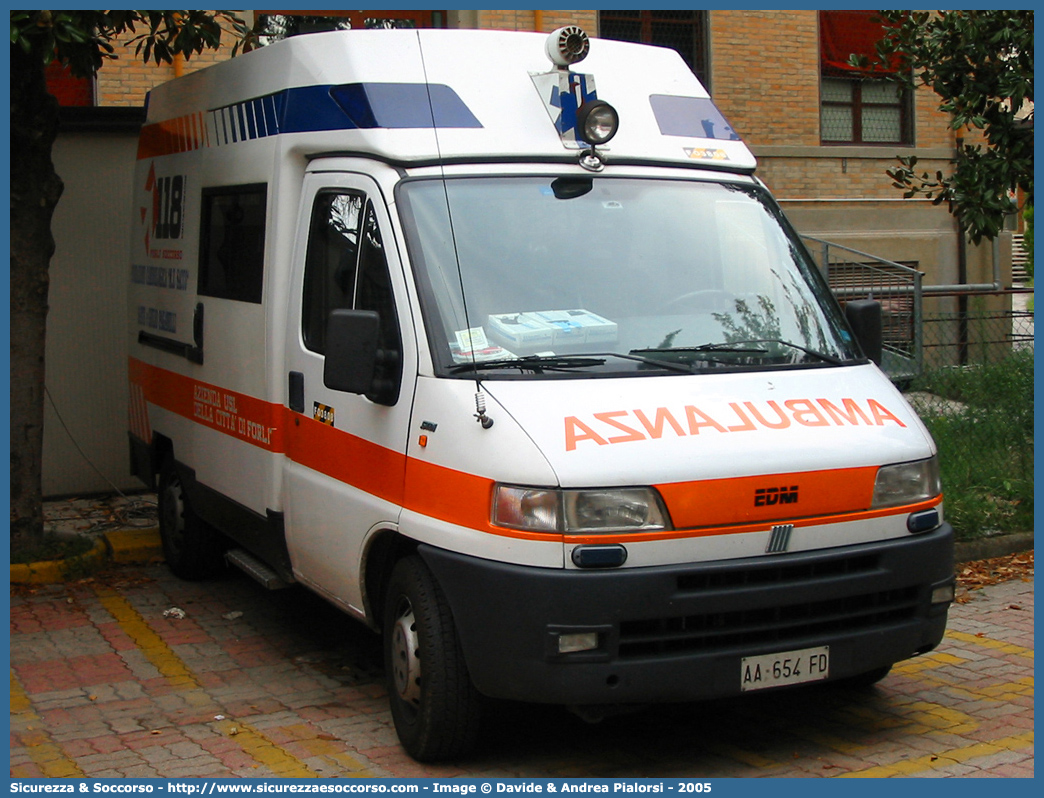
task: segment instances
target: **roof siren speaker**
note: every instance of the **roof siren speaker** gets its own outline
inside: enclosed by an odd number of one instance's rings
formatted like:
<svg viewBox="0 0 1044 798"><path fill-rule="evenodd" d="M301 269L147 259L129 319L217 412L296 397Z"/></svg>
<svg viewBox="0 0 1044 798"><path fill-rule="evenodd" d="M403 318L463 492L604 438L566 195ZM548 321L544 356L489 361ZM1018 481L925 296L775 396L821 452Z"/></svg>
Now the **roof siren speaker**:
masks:
<svg viewBox="0 0 1044 798"><path fill-rule="evenodd" d="M590 44L587 34L579 27L574 25L559 28L551 33L546 41L546 52L551 61L558 67L567 67L584 59L589 54Z"/></svg>

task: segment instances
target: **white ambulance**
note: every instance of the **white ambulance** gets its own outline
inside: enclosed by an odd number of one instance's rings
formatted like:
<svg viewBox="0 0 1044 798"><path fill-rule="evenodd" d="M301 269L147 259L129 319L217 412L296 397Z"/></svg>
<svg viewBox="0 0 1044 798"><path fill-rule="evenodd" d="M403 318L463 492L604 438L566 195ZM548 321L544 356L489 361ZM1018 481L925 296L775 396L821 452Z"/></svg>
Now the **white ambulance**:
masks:
<svg viewBox="0 0 1044 798"><path fill-rule="evenodd" d="M756 160L673 50L588 38L576 27L551 34L448 30L353 31L296 37L174 81L152 91L138 150L131 250L130 439L134 472L159 491L163 550L174 573L194 580L234 563L271 588L300 582L383 634L393 717L404 748L420 761L463 755L475 742L487 697L567 705L588 716L610 707L702 699L826 680L876 681L895 663L939 644L953 592L952 529L944 522L936 449L918 418L868 354L880 351L879 306L850 303L847 317L754 171Z"/></svg>

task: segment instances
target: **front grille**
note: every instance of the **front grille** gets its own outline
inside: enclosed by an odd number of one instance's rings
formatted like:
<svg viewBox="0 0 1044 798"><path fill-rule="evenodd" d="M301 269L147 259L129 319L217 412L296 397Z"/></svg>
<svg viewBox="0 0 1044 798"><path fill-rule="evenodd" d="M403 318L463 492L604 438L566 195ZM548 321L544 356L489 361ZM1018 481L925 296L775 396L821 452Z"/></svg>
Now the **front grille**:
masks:
<svg viewBox="0 0 1044 798"><path fill-rule="evenodd" d="M879 566L879 558L875 553L861 555L837 557L801 563L787 563L783 561L759 567L729 568L692 574L684 574L678 577L677 584L680 593L758 585L780 584L864 573L874 570Z"/></svg>
<svg viewBox="0 0 1044 798"><path fill-rule="evenodd" d="M627 659L700 651L710 652L752 644L797 641L832 632L848 632L882 626L913 617L917 610L918 587L914 586L867 594L733 611L713 612L650 620L623 621L620 625L619 657Z"/></svg>

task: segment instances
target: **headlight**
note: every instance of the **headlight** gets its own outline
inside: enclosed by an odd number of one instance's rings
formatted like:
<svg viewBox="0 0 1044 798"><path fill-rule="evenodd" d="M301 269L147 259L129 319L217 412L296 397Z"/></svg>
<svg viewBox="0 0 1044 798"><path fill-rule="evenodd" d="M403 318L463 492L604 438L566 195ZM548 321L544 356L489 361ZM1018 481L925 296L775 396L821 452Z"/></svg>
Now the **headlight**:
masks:
<svg viewBox="0 0 1044 798"><path fill-rule="evenodd" d="M498 485L495 490L492 512L492 524L499 526L523 530L573 534L594 534L616 532L640 532L657 531L670 528L668 518L657 492L648 487L575 490L561 490Z"/></svg>
<svg viewBox="0 0 1044 798"><path fill-rule="evenodd" d="M661 508L656 494L649 488L624 488L597 490L564 490L564 499L566 531L572 533L595 533L625 531L654 531L666 528L665 514Z"/></svg>
<svg viewBox="0 0 1044 798"><path fill-rule="evenodd" d="M497 486L495 493L492 514L492 521L494 525L523 530L560 532L561 504L559 492L555 490Z"/></svg>
<svg viewBox="0 0 1044 798"><path fill-rule="evenodd" d="M942 492L937 457L930 459L881 467L877 473L871 509L875 509L913 504L936 497Z"/></svg>

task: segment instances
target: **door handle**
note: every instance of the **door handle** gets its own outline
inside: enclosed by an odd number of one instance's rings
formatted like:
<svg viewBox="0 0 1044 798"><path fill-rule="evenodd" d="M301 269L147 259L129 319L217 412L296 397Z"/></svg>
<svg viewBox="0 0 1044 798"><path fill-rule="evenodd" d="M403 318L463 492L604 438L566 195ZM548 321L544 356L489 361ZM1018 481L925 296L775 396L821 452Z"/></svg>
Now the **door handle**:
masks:
<svg viewBox="0 0 1044 798"><path fill-rule="evenodd" d="M304 376L302 372L294 371L290 371L288 383L288 405L290 410L295 412L304 413Z"/></svg>

